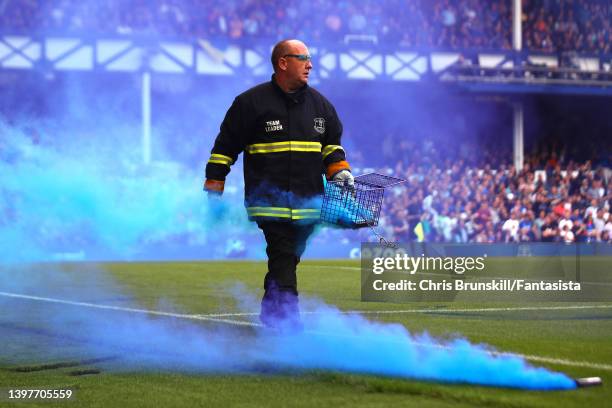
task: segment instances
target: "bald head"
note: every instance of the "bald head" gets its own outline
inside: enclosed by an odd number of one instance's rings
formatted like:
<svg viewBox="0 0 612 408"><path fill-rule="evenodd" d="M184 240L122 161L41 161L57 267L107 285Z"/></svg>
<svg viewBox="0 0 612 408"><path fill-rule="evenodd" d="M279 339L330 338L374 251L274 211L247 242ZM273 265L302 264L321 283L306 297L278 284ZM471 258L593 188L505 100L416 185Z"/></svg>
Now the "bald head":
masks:
<svg viewBox="0 0 612 408"><path fill-rule="evenodd" d="M310 72L313 67L308 49L304 43L298 40L284 40L275 45L272 54L271 61L274 68L276 84L286 92L292 92L298 90L307 84Z"/></svg>
<svg viewBox="0 0 612 408"><path fill-rule="evenodd" d="M274 46L271 57L271 61L274 71L277 72L278 70L278 63L279 59L285 55L290 54L299 53L299 50L306 48L305 44L301 41L293 39L286 39L279 42Z"/></svg>

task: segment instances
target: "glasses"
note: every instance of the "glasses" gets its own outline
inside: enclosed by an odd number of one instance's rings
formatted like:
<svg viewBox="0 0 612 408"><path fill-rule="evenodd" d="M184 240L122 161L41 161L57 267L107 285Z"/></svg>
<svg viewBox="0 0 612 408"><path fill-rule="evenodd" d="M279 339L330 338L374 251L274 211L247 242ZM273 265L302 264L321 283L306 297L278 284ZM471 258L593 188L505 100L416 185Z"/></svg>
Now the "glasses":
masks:
<svg viewBox="0 0 612 408"><path fill-rule="evenodd" d="M283 56L284 58L288 57L292 57L304 62L309 61L312 59L310 55L304 54L287 54Z"/></svg>

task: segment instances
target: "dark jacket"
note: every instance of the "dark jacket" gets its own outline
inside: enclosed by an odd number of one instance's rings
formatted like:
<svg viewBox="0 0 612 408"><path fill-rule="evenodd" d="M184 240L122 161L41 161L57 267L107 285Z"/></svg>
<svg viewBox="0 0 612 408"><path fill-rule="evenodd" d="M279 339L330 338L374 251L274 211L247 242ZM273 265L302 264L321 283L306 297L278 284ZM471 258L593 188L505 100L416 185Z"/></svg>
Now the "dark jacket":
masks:
<svg viewBox="0 0 612 408"><path fill-rule="evenodd" d="M349 166L345 160L345 153L340 144L342 125L332 104L316 90L306 85L297 92L289 94L280 89L272 77L271 81L254 87L236 97L224 119L206 167L206 179L224 181L238 155L244 151L245 202L250 220L295 220L306 219L317 220L320 215L320 198L323 191L322 175L327 169L328 175Z"/></svg>

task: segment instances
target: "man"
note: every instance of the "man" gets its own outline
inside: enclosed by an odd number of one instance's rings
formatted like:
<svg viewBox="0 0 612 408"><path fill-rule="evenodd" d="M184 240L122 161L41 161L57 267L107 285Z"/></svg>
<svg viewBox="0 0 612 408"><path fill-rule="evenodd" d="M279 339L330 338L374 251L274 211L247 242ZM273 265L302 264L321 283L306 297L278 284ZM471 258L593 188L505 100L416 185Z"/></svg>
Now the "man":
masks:
<svg viewBox="0 0 612 408"><path fill-rule="evenodd" d="M506 242L518 242L518 238L519 228L520 222L519 222L516 210L513 210L510 215L510 218L506 220L502 226L502 230L504 234L505 239L503 240Z"/></svg>
<svg viewBox="0 0 612 408"><path fill-rule="evenodd" d="M553 242L557 241L558 229L558 225L555 219L556 216L552 212L546 215L544 224L541 227L541 242Z"/></svg>
<svg viewBox="0 0 612 408"><path fill-rule="evenodd" d="M206 167L206 180L204 186L209 195L222 194L224 187L224 181L239 153L244 152L245 203L249 219L255 221L264 234L267 243L268 269L264 282L264 294L261 305L260 319L266 326L301 328L299 315L296 270L307 241L320 217L320 198L323 192L323 171L329 179L352 185L354 181L341 144L342 125L331 102L307 84L312 65L310 54L305 44L297 40L285 40L277 43L272 52L271 60L274 71L271 81L255 86L235 98L222 123Z"/></svg>

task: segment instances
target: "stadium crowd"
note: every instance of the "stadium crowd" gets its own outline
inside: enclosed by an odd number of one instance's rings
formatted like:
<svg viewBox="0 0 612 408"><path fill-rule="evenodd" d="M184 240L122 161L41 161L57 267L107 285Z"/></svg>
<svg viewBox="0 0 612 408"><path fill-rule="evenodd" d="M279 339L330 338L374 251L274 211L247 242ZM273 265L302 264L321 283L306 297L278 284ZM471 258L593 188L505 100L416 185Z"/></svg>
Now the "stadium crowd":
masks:
<svg viewBox="0 0 612 408"><path fill-rule="evenodd" d="M346 1L314 0L310 1L290 0L279 2L271 0L212 0L204 2L195 0L104 0L100 1L64 0L45 1L39 0L0 0L0 28L11 32L28 33L44 31L107 34L156 34L168 36L230 39L266 38L273 42L281 38L292 37L302 38L310 42L337 42L355 38L377 43L414 47L428 47L490 49L511 49L512 0L479 1L475 0L366 0ZM612 6L607 0L524 0L523 26L526 48L550 52L570 50L610 52L610 19Z"/></svg>
<svg viewBox="0 0 612 408"><path fill-rule="evenodd" d="M433 158L437 153L426 146L405 142L399 152L405 155L389 173L405 178L408 183L394 189L395 198L387 201L388 207L382 211L388 216L381 222L386 233L398 241L452 242L458 243L471 242L485 243L500 242L612 242L612 171L609 166L596 166L589 160L578 162L567 160L554 153L538 153L528 156L521 170L509 164L476 166L462 156L461 152L442 161ZM505 163L500 155L497 163Z"/></svg>
<svg viewBox="0 0 612 408"><path fill-rule="evenodd" d="M529 49L550 52L567 52L582 51L610 53L610 35L611 29L612 3L599 1L576 0L574 1L524 1L523 32L525 46Z"/></svg>

